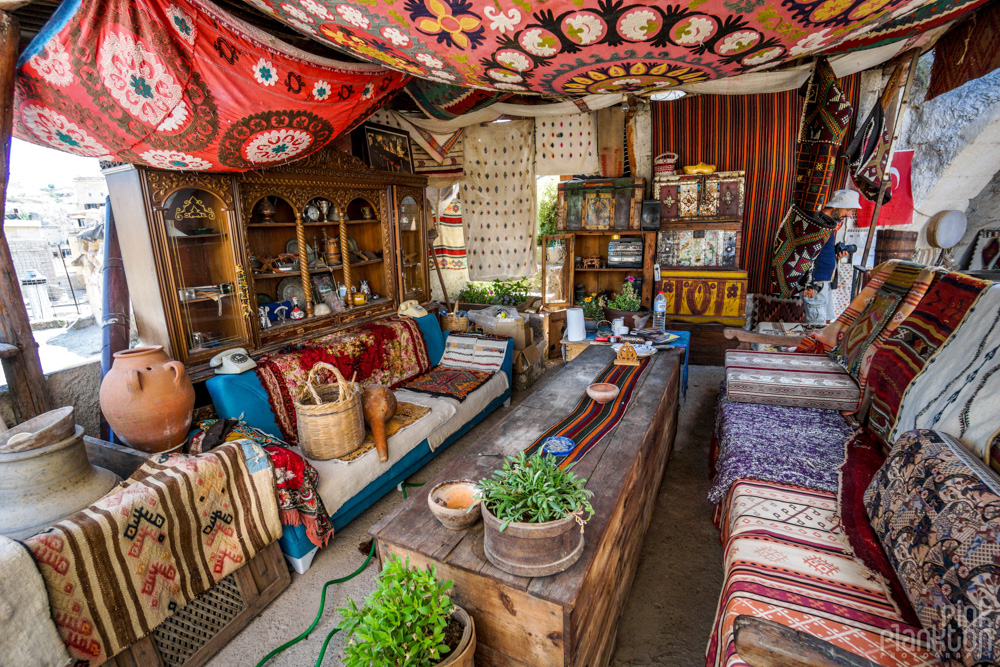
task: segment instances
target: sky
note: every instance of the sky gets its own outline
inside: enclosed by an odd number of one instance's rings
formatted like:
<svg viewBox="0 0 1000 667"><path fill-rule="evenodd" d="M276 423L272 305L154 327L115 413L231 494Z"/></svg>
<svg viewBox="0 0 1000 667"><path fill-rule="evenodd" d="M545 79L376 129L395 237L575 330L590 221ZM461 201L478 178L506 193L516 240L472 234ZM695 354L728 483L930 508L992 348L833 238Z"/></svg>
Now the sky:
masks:
<svg viewBox="0 0 1000 667"><path fill-rule="evenodd" d="M60 187L72 185L73 178L79 176L101 176L98 158L86 158L25 142L13 137L11 147L10 182L19 184L27 190L33 190L45 187L51 184Z"/></svg>

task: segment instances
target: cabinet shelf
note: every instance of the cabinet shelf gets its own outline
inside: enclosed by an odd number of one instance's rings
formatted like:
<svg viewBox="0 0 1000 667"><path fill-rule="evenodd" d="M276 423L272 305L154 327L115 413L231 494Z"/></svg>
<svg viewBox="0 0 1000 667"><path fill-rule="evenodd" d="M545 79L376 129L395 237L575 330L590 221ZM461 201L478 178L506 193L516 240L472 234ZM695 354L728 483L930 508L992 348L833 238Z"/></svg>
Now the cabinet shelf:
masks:
<svg viewBox="0 0 1000 667"><path fill-rule="evenodd" d="M184 241L204 239L223 237L223 233L209 233L207 234L191 234L183 236L168 236L169 239L173 240Z"/></svg>
<svg viewBox="0 0 1000 667"><path fill-rule="evenodd" d="M360 219L361 220L355 219L352 219L343 221L347 224L376 224L380 222L378 219L372 219L368 220Z"/></svg>
<svg viewBox="0 0 1000 667"><path fill-rule="evenodd" d="M370 265L380 263L384 261L384 258L375 258L377 259L362 261L364 262L351 262L351 267L354 267Z"/></svg>
<svg viewBox="0 0 1000 667"><path fill-rule="evenodd" d="M297 276L301 275L301 271L296 271L292 272L277 272L257 274L253 276L255 280L263 279L267 279L280 278L292 276Z"/></svg>
<svg viewBox="0 0 1000 667"><path fill-rule="evenodd" d="M574 268L574 272L642 272L644 267L640 267L628 268Z"/></svg>
<svg viewBox="0 0 1000 667"><path fill-rule="evenodd" d="M304 222L303 225L305 227L316 227L335 226L341 223L338 221L328 221L324 222Z"/></svg>
<svg viewBox="0 0 1000 667"><path fill-rule="evenodd" d="M261 228L265 229L270 228L295 228L297 224L293 223L279 223L275 222L273 223L248 223L246 226L249 228Z"/></svg>

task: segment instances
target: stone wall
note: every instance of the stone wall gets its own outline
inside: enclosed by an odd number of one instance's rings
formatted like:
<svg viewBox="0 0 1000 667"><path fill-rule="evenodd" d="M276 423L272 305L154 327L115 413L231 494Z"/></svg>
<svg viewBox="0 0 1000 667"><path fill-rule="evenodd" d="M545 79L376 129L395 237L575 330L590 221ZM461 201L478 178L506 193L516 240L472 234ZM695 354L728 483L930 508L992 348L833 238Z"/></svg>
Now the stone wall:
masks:
<svg viewBox="0 0 1000 667"><path fill-rule="evenodd" d="M81 425L89 436L100 437L100 419L99 390L101 381L100 362L95 361L54 372L46 375L48 389L52 397L54 407L61 407L71 405L76 408L75 416L76 422ZM0 416L8 426L15 425L10 394L7 386L3 384L0 388Z"/></svg>
<svg viewBox="0 0 1000 667"><path fill-rule="evenodd" d="M970 257L976 236L979 230L986 228L1000 228L1000 171L998 171L991 180L975 198L971 200L966 211L968 218L968 230L954 252L954 258L959 261L959 266L966 266Z"/></svg>

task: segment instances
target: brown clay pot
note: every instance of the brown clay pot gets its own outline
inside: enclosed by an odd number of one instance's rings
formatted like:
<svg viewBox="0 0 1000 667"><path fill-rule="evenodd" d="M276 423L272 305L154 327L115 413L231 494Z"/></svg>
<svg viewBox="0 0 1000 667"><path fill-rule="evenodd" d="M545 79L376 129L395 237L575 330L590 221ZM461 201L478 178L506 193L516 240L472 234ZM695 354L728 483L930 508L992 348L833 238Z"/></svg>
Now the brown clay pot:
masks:
<svg viewBox="0 0 1000 667"><path fill-rule="evenodd" d="M163 350L162 346L150 346L121 351L114 354L115 360L111 369L102 382L100 392L101 409L113 431L131 447L156 454L184 443L191 424L195 396L192 384L183 364L170 358Z"/></svg>
<svg viewBox="0 0 1000 667"><path fill-rule="evenodd" d="M397 401L395 396L389 388L378 384L365 387L362 398L364 419L372 433L380 461L384 462L388 461L388 446L385 425L395 413L397 408Z"/></svg>
<svg viewBox="0 0 1000 667"><path fill-rule="evenodd" d="M436 667L475 667L474 659L477 643L474 620L464 609L456 605L452 615L463 627L463 633L459 644L454 651L448 654L445 660L438 663Z"/></svg>

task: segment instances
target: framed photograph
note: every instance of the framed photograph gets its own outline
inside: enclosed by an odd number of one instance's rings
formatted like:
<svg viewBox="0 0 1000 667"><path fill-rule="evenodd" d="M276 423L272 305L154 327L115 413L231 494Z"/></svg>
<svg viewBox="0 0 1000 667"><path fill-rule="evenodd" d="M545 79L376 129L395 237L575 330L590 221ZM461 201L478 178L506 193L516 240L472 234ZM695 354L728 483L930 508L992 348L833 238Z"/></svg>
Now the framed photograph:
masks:
<svg viewBox="0 0 1000 667"><path fill-rule="evenodd" d="M356 154L361 156L370 167L376 170L398 173L413 174L413 168L410 145L409 133L386 126L373 123L364 123L357 131Z"/></svg>
<svg viewBox="0 0 1000 667"><path fill-rule="evenodd" d="M594 230L610 229L613 225L615 209L615 201L613 192L587 192L584 197L583 216L583 229Z"/></svg>
<svg viewBox="0 0 1000 667"><path fill-rule="evenodd" d="M336 288L333 279L329 273L320 273L317 271L311 275L313 285L314 299L315 303L322 303L327 295L335 292Z"/></svg>

